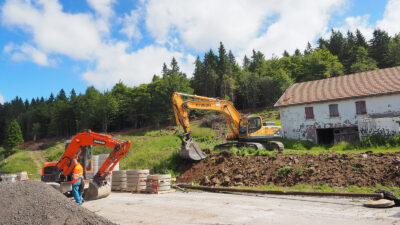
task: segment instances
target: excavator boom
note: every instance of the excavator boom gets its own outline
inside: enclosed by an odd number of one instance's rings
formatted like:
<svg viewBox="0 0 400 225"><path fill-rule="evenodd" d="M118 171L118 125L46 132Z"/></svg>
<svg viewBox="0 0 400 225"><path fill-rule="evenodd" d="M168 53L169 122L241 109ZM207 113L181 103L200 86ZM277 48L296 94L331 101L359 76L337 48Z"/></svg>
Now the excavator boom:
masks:
<svg viewBox="0 0 400 225"><path fill-rule="evenodd" d="M189 159L196 161L206 158L206 154L202 151L197 143L192 140L188 110L189 109L209 110L219 112L225 115L228 124L232 132L229 136L233 139L237 139L239 136L239 125L241 117L240 113L236 109L229 101L206 97L175 92L172 97L172 101L176 122L178 126L182 125L184 132L180 137L182 141L182 145L180 151L180 155L182 158ZM183 101L182 96L190 97L198 100L193 100Z"/></svg>
<svg viewBox="0 0 400 225"><path fill-rule="evenodd" d="M206 97L175 92L172 97L172 101L176 122L179 128L182 125L184 133L179 135L182 141L180 153L180 157L197 161L206 157L206 154L200 149L198 144L192 140L188 109L209 110L219 112L225 116L228 125L232 133L226 135L228 140L244 141L242 142L232 143L227 143L219 146L245 146L260 149L264 148L263 144L256 142L250 142L248 141L270 138L279 136L280 127L263 127L262 118L259 116L243 118L233 105L229 101ZM279 142L271 142L270 140L269 145L281 151L283 150L283 144ZM181 96L192 98L193 100L184 101Z"/></svg>
<svg viewBox="0 0 400 225"><path fill-rule="evenodd" d="M108 196L112 190L107 183L106 178L112 171L117 164L127 153L131 145L131 141L126 141L110 137L110 136L89 131L85 131L74 136L67 146L63 154L57 163L46 163L43 168L42 181L45 177L47 182L49 178L61 184L69 181L68 178L74 168L71 162L74 159L84 158L85 151L92 146L101 146L114 148L95 175L92 183L90 183L86 196L90 199L95 199ZM55 165L57 172L58 170L59 175L53 177L45 174L46 168Z"/></svg>

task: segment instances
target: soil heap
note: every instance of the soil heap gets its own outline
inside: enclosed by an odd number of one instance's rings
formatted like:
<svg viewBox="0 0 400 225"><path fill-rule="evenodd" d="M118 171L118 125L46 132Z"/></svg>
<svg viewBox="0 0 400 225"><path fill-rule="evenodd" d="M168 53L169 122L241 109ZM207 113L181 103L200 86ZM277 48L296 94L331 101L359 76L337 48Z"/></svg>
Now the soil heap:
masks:
<svg viewBox="0 0 400 225"><path fill-rule="evenodd" d="M80 224L92 225L99 224L115 224L76 204L73 200L68 198L52 187L40 181L25 181L27 182L5 183L0 183L0 194L1 198L0 203L0 224L20 224L18 225L27 224L43 225Z"/></svg>
<svg viewBox="0 0 400 225"><path fill-rule="evenodd" d="M270 156L248 156L240 157L228 152L223 152L219 154L213 154L208 152L210 157L199 162L191 163L187 163L180 166L181 175L177 178L177 182L183 183L190 182L195 182L207 186L256 186L272 184L280 186L292 186L298 184L320 185L325 184L331 186L344 187L352 185L368 187L374 187L378 184L389 186L400 186L400 152L394 153L376 153L368 152L360 154L335 154L335 153L315 155L310 154L296 155L278 154Z"/></svg>

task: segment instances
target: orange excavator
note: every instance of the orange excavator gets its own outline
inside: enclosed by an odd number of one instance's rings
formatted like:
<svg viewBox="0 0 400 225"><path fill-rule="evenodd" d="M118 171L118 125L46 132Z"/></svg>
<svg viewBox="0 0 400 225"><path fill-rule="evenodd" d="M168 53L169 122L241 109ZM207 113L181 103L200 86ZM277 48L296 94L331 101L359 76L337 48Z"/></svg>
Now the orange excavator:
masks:
<svg viewBox="0 0 400 225"><path fill-rule="evenodd" d="M61 157L57 162L48 162L43 165L42 170L42 175L41 180L44 182L60 183L60 190L62 193L66 193L72 190L72 174L74 167L71 163L72 159L77 159L80 164L84 167L84 176L85 190L84 195L85 199L96 199L106 197L111 193L111 188L106 179L120 160L126 155L132 142L116 139L107 135L99 134L88 130L74 136L71 140L66 143L65 151ZM96 173L94 175L93 166L93 154L92 145L113 148L112 151ZM88 179L90 174L92 174L92 179Z"/></svg>
<svg viewBox="0 0 400 225"><path fill-rule="evenodd" d="M261 116L242 116L229 101L206 97L175 92L172 97L172 101L176 122L178 127L183 126L184 133L179 135L182 142L181 148L179 153L182 158L197 161L205 158L206 154L202 151L197 143L193 141L190 125L188 110L191 109L216 111L224 115L229 127L232 132L226 135L226 138L229 142L213 147L216 148L245 147L249 147L257 149L262 149L266 148L270 150L276 149L279 151L283 151L284 147L283 143L276 141L270 141L271 138L281 137L281 127L274 124L264 123ZM181 96L192 98L192 100L184 101Z"/></svg>

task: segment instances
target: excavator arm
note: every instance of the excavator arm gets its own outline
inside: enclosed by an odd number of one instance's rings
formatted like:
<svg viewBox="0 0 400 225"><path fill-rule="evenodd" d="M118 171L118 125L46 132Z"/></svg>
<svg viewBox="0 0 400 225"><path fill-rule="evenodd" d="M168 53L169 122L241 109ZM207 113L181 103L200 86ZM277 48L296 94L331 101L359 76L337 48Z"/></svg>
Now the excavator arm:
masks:
<svg viewBox="0 0 400 225"><path fill-rule="evenodd" d="M107 175L111 172L120 159L124 157L128 151L131 145L130 141L125 141L110 137L111 136L96 133L89 131L85 131L78 134L73 138L58 162L56 165L58 169L62 172L64 176L68 176L73 169L73 165L71 165L71 160L78 157L81 150L86 147L92 145L108 147L113 148L113 151L112 151L95 176L99 178L104 180Z"/></svg>
<svg viewBox="0 0 400 225"><path fill-rule="evenodd" d="M89 187L85 195L87 199L95 199L102 198L108 196L111 192L111 187L107 184L106 179L107 174L108 176L117 164L127 153L130 147L131 142L117 139L109 136L89 131L85 131L78 134L71 140L64 153L59 160L56 165L57 169L61 172L64 177L67 177L72 171L74 167L71 162L73 158L77 159L82 151L88 147L93 145L97 146L101 146L113 148L112 152L111 152L94 177L93 182L89 183Z"/></svg>
<svg viewBox="0 0 400 225"><path fill-rule="evenodd" d="M181 125L186 133L190 133L190 125L188 113L188 109L207 110L215 111L223 114L226 118L228 124L232 133L232 137L239 137L239 124L241 117L240 113L236 109L229 101L216 99L217 98L211 98L200 96L174 92L172 99L176 121L178 126ZM182 101L181 95L182 96L190 97L194 99L198 99L201 101L195 100Z"/></svg>
<svg viewBox="0 0 400 225"><path fill-rule="evenodd" d="M191 133L188 109L209 110L219 112L225 115L228 124L233 134L228 134L227 137L229 139L238 139L239 135L239 125L241 117L240 113L236 109L229 101L206 97L175 92L172 97L172 103L174 111L176 122L178 126L182 125L184 132L180 137L182 141L182 145L180 153L180 156L187 159L200 160L206 157L206 154L201 150L196 142L193 142ZM193 100L183 101L181 96L184 96L192 98L197 100Z"/></svg>

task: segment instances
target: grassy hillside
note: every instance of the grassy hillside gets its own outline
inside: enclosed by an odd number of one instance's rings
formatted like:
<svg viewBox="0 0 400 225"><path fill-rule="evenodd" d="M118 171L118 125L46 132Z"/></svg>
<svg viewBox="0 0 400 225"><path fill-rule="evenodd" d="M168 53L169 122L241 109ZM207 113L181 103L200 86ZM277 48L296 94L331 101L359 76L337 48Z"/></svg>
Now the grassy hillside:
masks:
<svg viewBox="0 0 400 225"><path fill-rule="evenodd" d="M180 140L175 132L167 129L158 129L146 131L134 132L122 135L117 135L114 137L125 140L130 140L132 143L132 147L126 156L120 161L120 169L150 169L152 173L171 173L176 175L176 167L181 160L178 155L180 144ZM276 139L283 142L285 146L284 154L317 154L333 152L340 153L362 153L370 150L376 152L399 152L400 138L389 143L373 145L373 142L352 144L344 143L340 143L334 146L320 146L308 141L304 141L283 139ZM37 151L19 150L13 155L9 157L4 161L0 162L0 172L12 173L22 171L28 171L28 173L40 175L40 170L44 161L57 161L63 153L65 146L64 142L59 141L50 144L50 147L42 151ZM227 127L218 128L221 130L216 130L197 126L201 121L192 122L192 133L196 142L198 142L202 149L208 149L212 150L215 145L225 142L220 133L229 132ZM277 154L277 152L262 151L250 149L232 149L238 155L268 155ZM265 121L273 121L280 125L279 115L279 111L275 110L258 112L256 115L262 115ZM101 147L94 147L94 154L109 153L112 149Z"/></svg>

